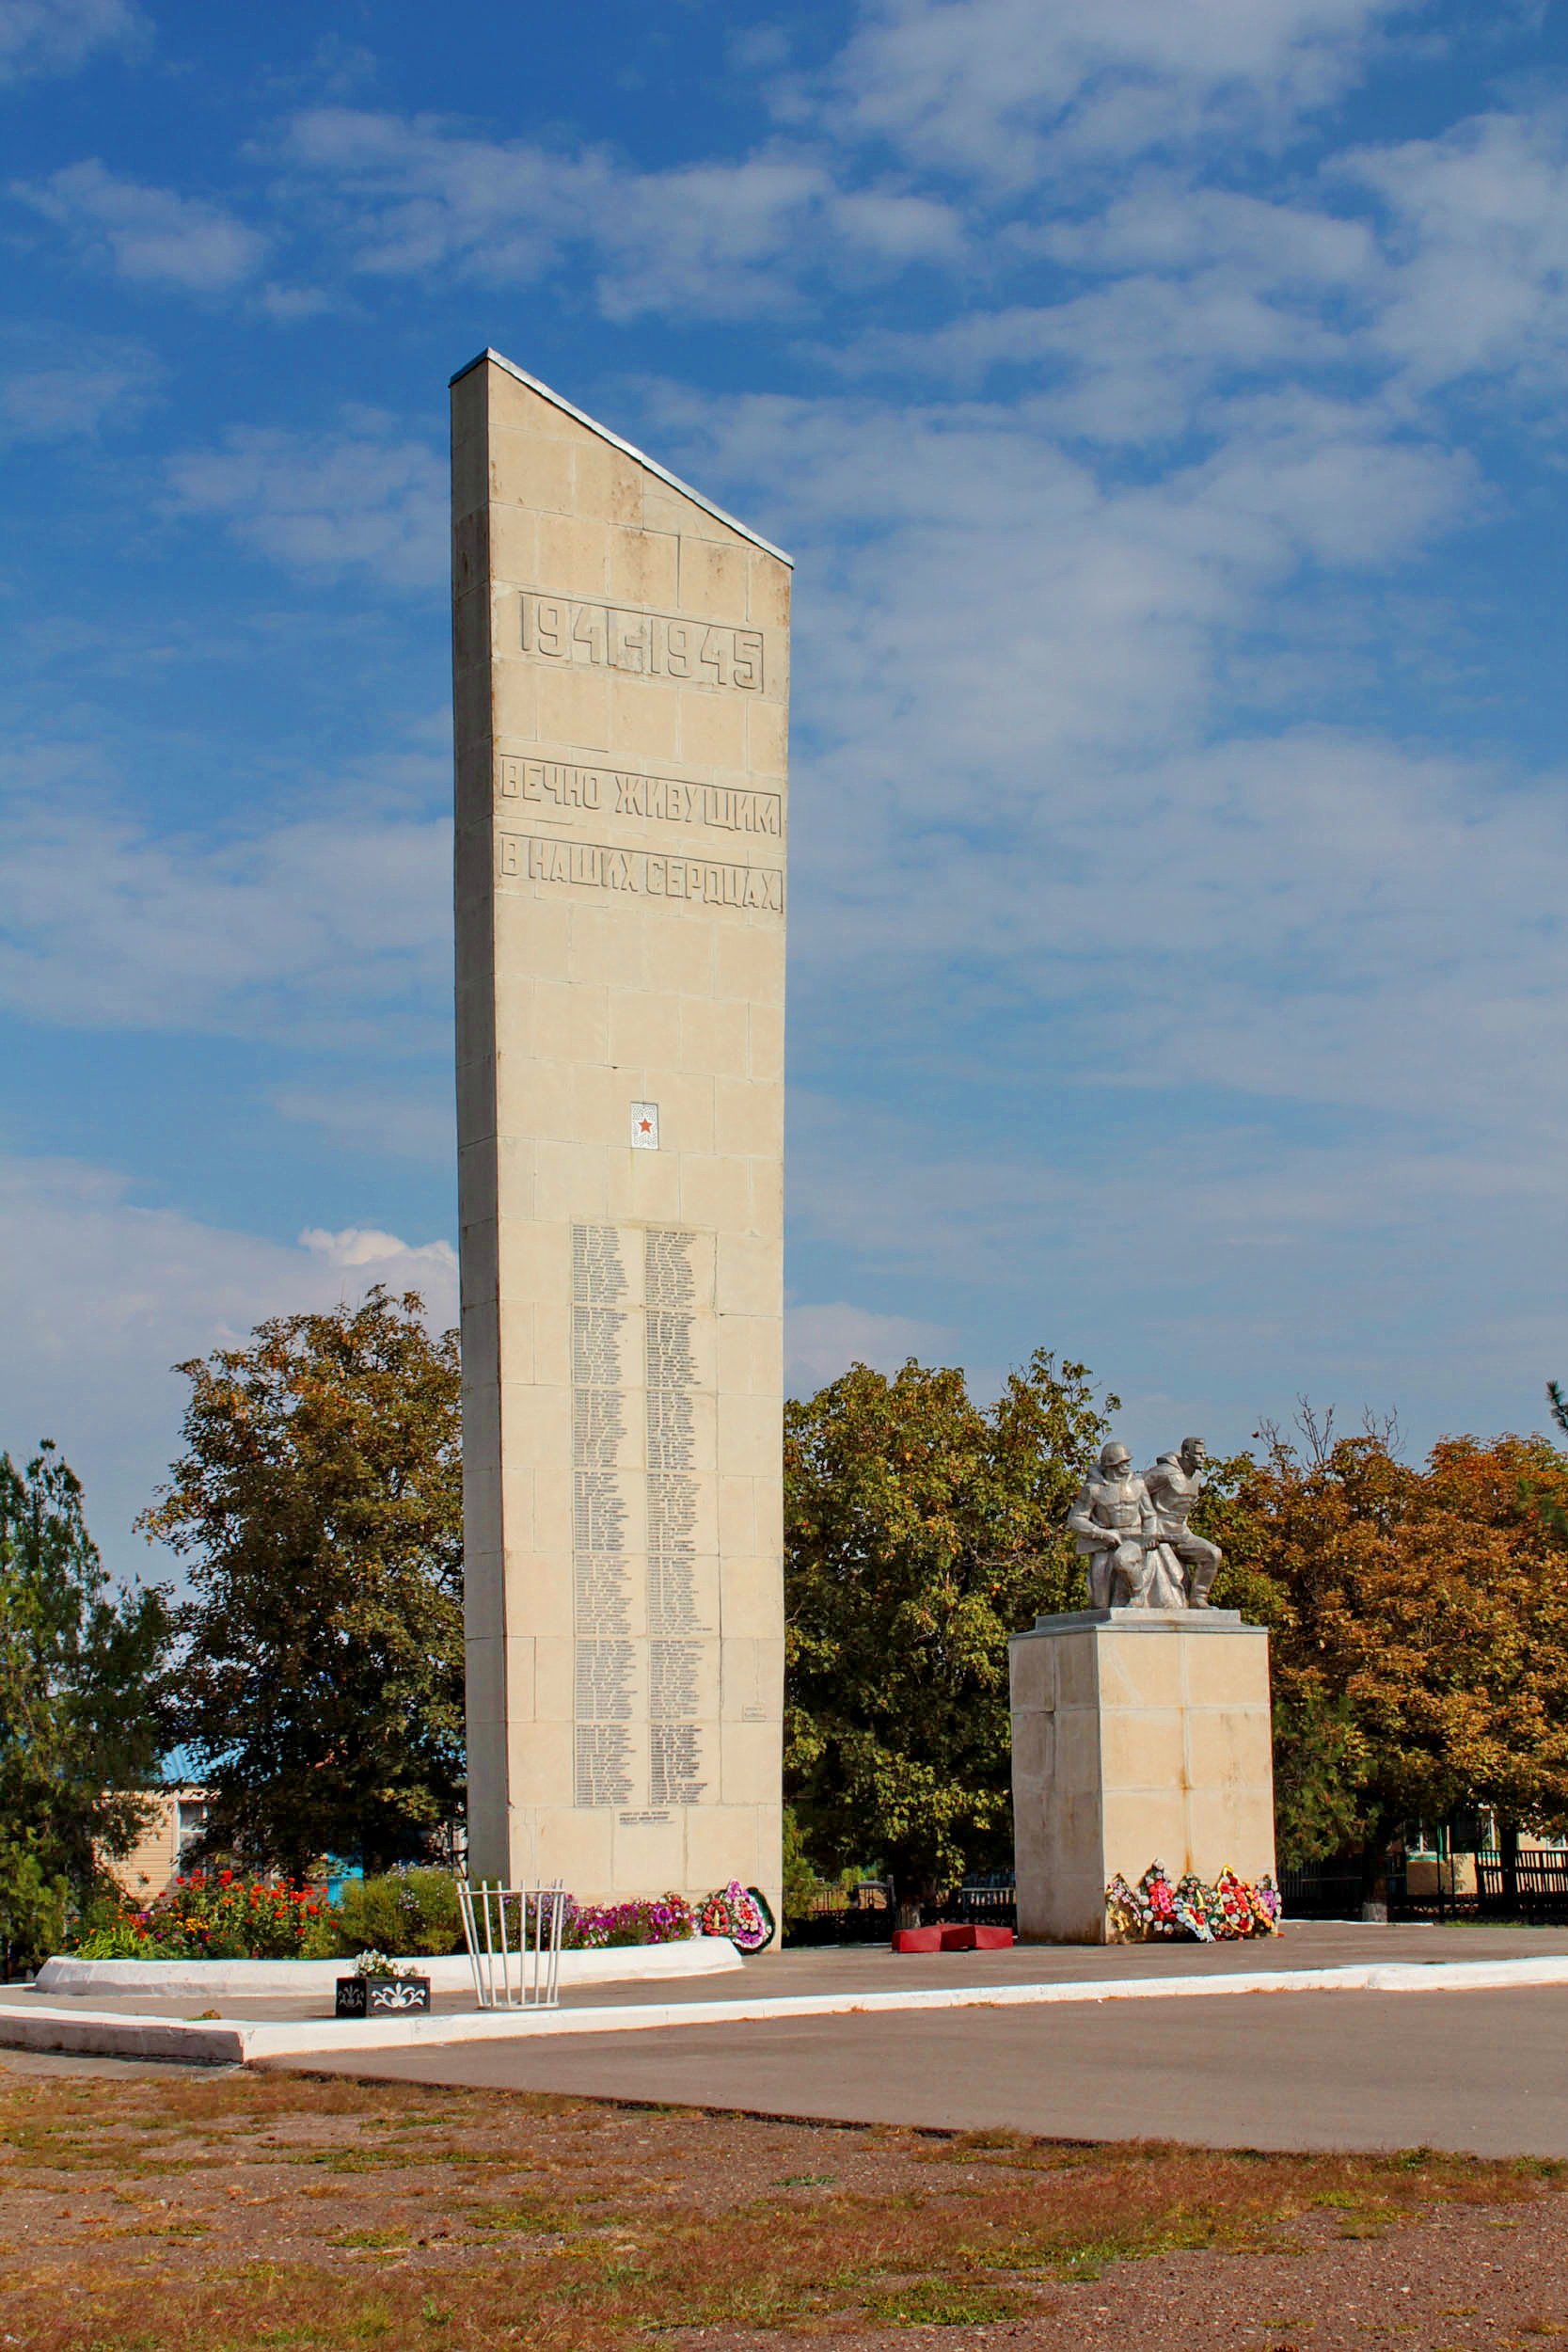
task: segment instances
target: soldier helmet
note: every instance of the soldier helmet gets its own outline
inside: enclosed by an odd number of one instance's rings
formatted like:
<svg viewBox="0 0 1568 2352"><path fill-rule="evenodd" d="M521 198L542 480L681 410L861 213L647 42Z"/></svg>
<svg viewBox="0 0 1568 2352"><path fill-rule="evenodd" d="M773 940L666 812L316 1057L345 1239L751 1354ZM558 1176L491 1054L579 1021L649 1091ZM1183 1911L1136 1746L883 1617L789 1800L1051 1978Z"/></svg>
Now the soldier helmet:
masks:
<svg viewBox="0 0 1568 2352"><path fill-rule="evenodd" d="M1129 1449L1118 1441L1112 1440L1102 1446L1099 1461L1102 1470L1122 1467L1129 1463L1131 1459Z"/></svg>

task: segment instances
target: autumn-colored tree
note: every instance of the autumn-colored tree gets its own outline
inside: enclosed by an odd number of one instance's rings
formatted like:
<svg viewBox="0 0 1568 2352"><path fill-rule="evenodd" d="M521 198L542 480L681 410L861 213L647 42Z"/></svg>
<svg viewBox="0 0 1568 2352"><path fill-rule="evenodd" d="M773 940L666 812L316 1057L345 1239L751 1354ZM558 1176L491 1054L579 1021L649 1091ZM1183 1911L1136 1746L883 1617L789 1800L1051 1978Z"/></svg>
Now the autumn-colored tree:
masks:
<svg viewBox="0 0 1568 2352"><path fill-rule="evenodd" d="M1357 1842L1365 1849L1370 1891L1401 1822L1444 1820L1459 1807L1491 1809L1503 1823L1554 1834L1568 1825L1568 1583L1561 1542L1546 1522L1568 1509L1568 1461L1542 1438L1445 1438L1421 1470L1399 1461L1378 1433L1339 1440L1309 1425L1304 1451L1275 1438L1262 1462L1232 1464L1203 1522L1228 1551L1213 1597L1271 1627L1282 1856L1297 1863Z"/></svg>
<svg viewBox="0 0 1568 2352"><path fill-rule="evenodd" d="M787 1650L785 1778L804 1842L816 1863L830 1868L879 1858L894 1876L901 1900L919 1899L972 1868L1011 1860L1007 1640L1041 1612L1083 1605L1084 1571L1063 1525L1076 1487L1118 1400L1095 1406L1088 1370L1038 1351L990 1408L973 1402L960 1371L924 1368L911 1359L891 1379L861 1363L785 1415Z"/></svg>
<svg viewBox="0 0 1568 2352"><path fill-rule="evenodd" d="M324 1853L359 1858L368 1871L420 1853L430 1832L459 1806L464 1781L460 1387L456 1332L430 1339L417 1293L393 1299L377 1286L357 1309L278 1318L259 1326L249 1346L179 1365L193 1386L183 1423L184 1453L140 1526L190 1560L193 1597L176 1613L182 1643L177 1731L209 1791L208 1847L304 1876Z"/></svg>
<svg viewBox="0 0 1568 2352"><path fill-rule="evenodd" d="M23 1471L0 1454L0 1958L31 1963L58 1948L69 1915L83 1911L100 1886L104 1861L127 1854L151 1812L143 1792L155 1781L163 1742L168 1622L161 1588L113 1591L84 1521L81 1484L47 1441Z"/></svg>

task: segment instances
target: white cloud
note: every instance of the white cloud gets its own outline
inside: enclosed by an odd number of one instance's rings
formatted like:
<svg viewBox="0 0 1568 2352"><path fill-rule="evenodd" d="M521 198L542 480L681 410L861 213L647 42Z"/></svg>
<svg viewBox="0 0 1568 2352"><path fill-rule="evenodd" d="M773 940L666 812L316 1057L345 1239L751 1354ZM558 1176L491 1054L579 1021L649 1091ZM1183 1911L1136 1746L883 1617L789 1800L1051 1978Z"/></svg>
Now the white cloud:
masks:
<svg viewBox="0 0 1568 2352"><path fill-rule="evenodd" d="M176 510L220 520L238 541L290 567L326 578L359 567L379 584L400 590L427 588L445 579L450 565L448 463L425 442L410 437L383 412L351 407L337 433L298 434L277 429L234 427L219 450L185 452L168 460L167 478Z"/></svg>
<svg viewBox="0 0 1568 2352"><path fill-rule="evenodd" d="M12 195L67 232L86 257L110 265L121 278L135 283L176 286L199 294L228 291L254 276L266 254L267 240L217 203L114 176L95 158L58 170L43 183L12 183Z"/></svg>
<svg viewBox="0 0 1568 2352"><path fill-rule="evenodd" d="M175 1363L243 1342L265 1316L356 1302L373 1283L422 1293L434 1329L456 1322L455 1256L445 1241L411 1246L392 1235L353 1231L293 1247L135 1203L123 1181L112 1172L68 1162L0 1157L0 1324L8 1337L0 1357L0 1448L23 1458L40 1437L53 1436L85 1482L89 1524L116 1570L168 1574L168 1556L146 1549L130 1529L174 1455L187 1385L169 1369Z"/></svg>
<svg viewBox="0 0 1568 2352"><path fill-rule="evenodd" d="M825 1242L920 1313L961 1312L966 1328L997 1331L1015 1362L1037 1343L1089 1363L1098 1379L1133 1403L1117 1428L1140 1451L1196 1427L1226 1452L1246 1444L1265 1415L1287 1422L1302 1391L1354 1419L1363 1406L1400 1411L1418 1445L1448 1429L1540 1426L1543 1385L1568 1355L1561 1341L1568 1289L1556 1248L1562 1136L1500 1154L1485 1135L1439 1136L1396 1120L1307 1137L1206 1110L1196 1122L1104 1129L1090 1162L1049 1121L1027 1152L857 1104L796 1098L790 1169L791 1216L799 1240ZM1180 1118L1180 1073L1167 1100Z"/></svg>
<svg viewBox="0 0 1568 2352"><path fill-rule="evenodd" d="M1560 405L1568 351L1568 116L1557 106L1489 114L1462 122L1439 138L1353 151L1331 163L1330 176L1370 191L1385 206L1389 231L1387 291L1373 332L1378 345L1421 389L1461 377L1495 384L1517 373L1527 389Z"/></svg>
<svg viewBox="0 0 1568 2352"><path fill-rule="evenodd" d="M448 1167L456 1165L455 1113L451 1082L443 1083L437 1090L412 1079L394 1089L345 1086L328 1091L296 1087L282 1089L273 1096L273 1106L283 1118L315 1127L333 1145L341 1150Z"/></svg>
<svg viewBox="0 0 1568 2352"><path fill-rule="evenodd" d="M842 1301L817 1305L791 1305L785 1311L785 1390L788 1394L805 1397L834 1379L857 1360L885 1372L895 1371L911 1355L927 1360L945 1360L956 1335L950 1327L896 1314L879 1314Z"/></svg>
<svg viewBox="0 0 1568 2352"><path fill-rule="evenodd" d="M671 399L661 421L691 450L684 468L793 546L800 560L797 621L801 717L825 743L834 843L868 850L864 830L886 804L901 825L974 833L1003 847L998 829L1028 822L1048 777L1079 789L1063 760L1175 751L1213 723L1220 697L1245 691L1247 648L1284 592L1322 569L1402 562L1477 509L1480 491L1468 458L1406 432L1378 407L1285 393L1232 402L1210 453L1185 452L1161 474L1101 472L1064 450L1032 403L927 405L761 398L702 405ZM964 897L962 854L952 877L955 904ZM798 827L798 848L809 856L815 826Z"/></svg>
<svg viewBox="0 0 1568 2352"><path fill-rule="evenodd" d="M388 1008L402 1006L397 1040L403 1049L440 1048L448 1034L441 1003L450 972L450 824L356 806L241 834L159 836L104 795L93 755L65 747L21 765L18 786L1 802L0 1000L32 1018L63 1026L184 1030L289 1037L303 1044L384 1043Z"/></svg>
<svg viewBox="0 0 1568 2352"><path fill-rule="evenodd" d="M89 436L138 422L163 379L163 368L153 354L140 343L75 330L69 332L18 326L0 334L0 443L42 442Z"/></svg>
<svg viewBox="0 0 1568 2352"><path fill-rule="evenodd" d="M102 50L139 47L150 34L147 17L128 0L0 0L0 84L39 76L74 72Z"/></svg>
<svg viewBox="0 0 1568 2352"><path fill-rule="evenodd" d="M531 283L565 261L586 260L603 313L619 321L663 310L729 317L792 309L802 270L827 258L847 276L883 274L918 260L957 261L966 243L958 217L944 200L895 184L842 185L830 160L809 149L777 146L731 162L715 160L651 173L627 167L599 148L559 153L527 141L485 141L436 119L323 107L295 115L284 131L279 155L294 190L313 207L323 187L333 191L326 228L347 222L352 264L362 273L412 276L452 267L487 284Z"/></svg>
<svg viewBox="0 0 1568 2352"><path fill-rule="evenodd" d="M377 1229L350 1227L336 1232L316 1228L305 1228L298 1236L298 1246L337 1269L360 1271L367 1267L385 1268L395 1264L408 1269L407 1276L399 1276L412 1286L412 1279L422 1270L436 1285L441 1296L455 1295L457 1278L457 1254L445 1239L410 1248L396 1236Z"/></svg>
<svg viewBox="0 0 1568 2352"><path fill-rule="evenodd" d="M1177 8L1164 0L1108 0L1091 8L1075 0L874 0L829 74L829 119L842 136L882 141L921 165L1022 186L1050 172L1091 162L1124 160L1157 148L1280 142L1304 115L1335 100L1362 72L1370 47L1386 26L1416 13L1407 0L1199 0ZM816 89L785 83L783 94L792 114L809 113L819 101Z"/></svg>
<svg viewBox="0 0 1568 2352"><path fill-rule="evenodd" d="M1398 408L1293 392L1231 397L1209 453L1103 475L1034 428L1035 405L744 402L667 413L689 436L689 469L797 546L799 714L811 747L798 758L792 826L795 1021L826 1055L847 1001L860 1008L850 1039L876 1038L879 1081L903 1072L909 1100L960 1094L981 1055L980 1116L999 1122L1011 1097L1069 1095L1078 1122L1099 1119L1085 1095L1138 1089L1134 1130L1195 1101L1263 1122L1255 1205L1266 1225L1289 1196L1342 1234L1375 1227L1378 1171L1419 1198L1428 1161L1441 1168L1446 1240L1494 1181L1534 1204L1567 1139L1568 953L1559 912L1568 898L1560 775L1382 735L1356 704L1388 623L1357 611L1355 579L1382 580L1481 510L1484 495L1465 455L1403 428ZM920 1113L898 1126L907 1165L883 1177L850 1152L830 1240L874 1262L897 1233L901 1269L934 1266L938 1225L950 1229L950 1279L982 1262L1003 1292L1017 1243L1051 1208L1039 1169L995 1160L934 1167ZM1277 1118L1315 1130L1325 1115L1379 1130L1343 1159L1275 1140ZM1167 1231L1154 1153L1127 1193ZM810 1152L792 1154L791 1200L809 1225ZM1054 1237L1097 1213L1095 1194L1076 1190ZM789 515L747 502L769 480L788 485ZM1401 652L1438 684L1444 651L1407 644ZM1300 659L1281 671L1265 649L1277 629Z"/></svg>

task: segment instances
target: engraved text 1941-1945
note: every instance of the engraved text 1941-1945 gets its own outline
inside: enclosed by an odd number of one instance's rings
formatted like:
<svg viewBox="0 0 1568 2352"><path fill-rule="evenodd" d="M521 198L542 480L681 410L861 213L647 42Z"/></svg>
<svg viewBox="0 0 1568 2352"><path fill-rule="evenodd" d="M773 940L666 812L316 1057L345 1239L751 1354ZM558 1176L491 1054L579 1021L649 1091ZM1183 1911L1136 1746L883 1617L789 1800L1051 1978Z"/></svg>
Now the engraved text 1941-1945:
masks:
<svg viewBox="0 0 1568 2352"><path fill-rule="evenodd" d="M523 591L519 597L521 651L562 665L604 666L636 674L668 677L677 682L761 692L764 683L764 644L761 631Z"/></svg>

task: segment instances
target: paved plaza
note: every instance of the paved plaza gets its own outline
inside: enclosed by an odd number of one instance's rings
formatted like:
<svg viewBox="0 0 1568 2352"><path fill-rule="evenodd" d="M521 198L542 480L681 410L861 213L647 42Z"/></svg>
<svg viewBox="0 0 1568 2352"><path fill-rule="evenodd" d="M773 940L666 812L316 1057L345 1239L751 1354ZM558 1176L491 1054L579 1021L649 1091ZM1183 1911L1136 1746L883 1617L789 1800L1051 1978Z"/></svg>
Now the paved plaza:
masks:
<svg viewBox="0 0 1568 2352"><path fill-rule="evenodd" d="M1018 2009L978 2008L816 2017L488 2042L311 2058L309 2071L430 2083L481 2085L836 2121L897 2122L942 2130L1004 2128L1069 2138L1170 2137L1200 2145L1352 2150L1426 2145L1486 2154L1568 2157L1568 1987L1498 1992L1215 1996ZM1057 1981L1158 1975L1222 1976L1267 1964L1288 1970L1373 1961L1462 1962L1568 1953L1568 1936L1480 1929L1370 1929L1335 1925L1297 1927L1269 1947L1161 1945L1105 1950L1031 1947L1003 1954L911 1956L841 1950L768 1955L748 1964L745 1989L789 1994L831 1988ZM711 1996L711 1984L660 1988L675 2001ZM615 2000L614 1987L582 1997L584 2011Z"/></svg>
<svg viewBox="0 0 1568 2352"><path fill-rule="evenodd" d="M1166 2138L1210 2147L1366 2151L1421 2146L1488 2155L1568 2158L1568 1988L1497 1994L1259 1996L1051 2010L916 2012L752 2023L534 2042L520 2039L309 2058L307 2070L426 2084L485 2086L669 2105L690 2105L817 2121L900 2123L946 2130L1006 2129L1074 2140Z"/></svg>
<svg viewBox="0 0 1568 2352"><path fill-rule="evenodd" d="M881 2122L944 2131L1003 2128L1069 2139L1170 2138L1211 2147L1371 2150L1424 2145L1490 2155L1568 2157L1568 1984L1453 1990L1446 1973L1428 1990L1224 1993L1227 1979L1371 1964L1399 1966L1408 1986L1422 1966L1568 1960L1568 1934L1466 1927L1384 1929L1302 1923L1268 1944L1022 1947L1003 1953L909 1955L843 1948L763 1955L727 1977L575 1989L544 2037L489 2019L482 2039L327 2049L253 2059L257 2066L399 2081L522 2090L845 2122ZM883 2000L912 1993L970 1999L973 2006L858 2009L768 2017L713 2015L715 2002ZM230 1995L208 2004L225 2019L261 2024L321 2017L323 2000ZM192 2019L195 1999L96 1996L81 2007L101 2014ZM700 2007L694 2023L595 2029L595 2020L645 2004L652 1991L667 2011ZM1178 1979L1182 1994L1094 1999L1093 1989ZM1087 1997L1064 2004L1018 2002L1028 1986L1080 1987ZM70 2002L8 1988L0 2011L71 2007ZM438 1994L437 2013L474 2025L471 1995Z"/></svg>

